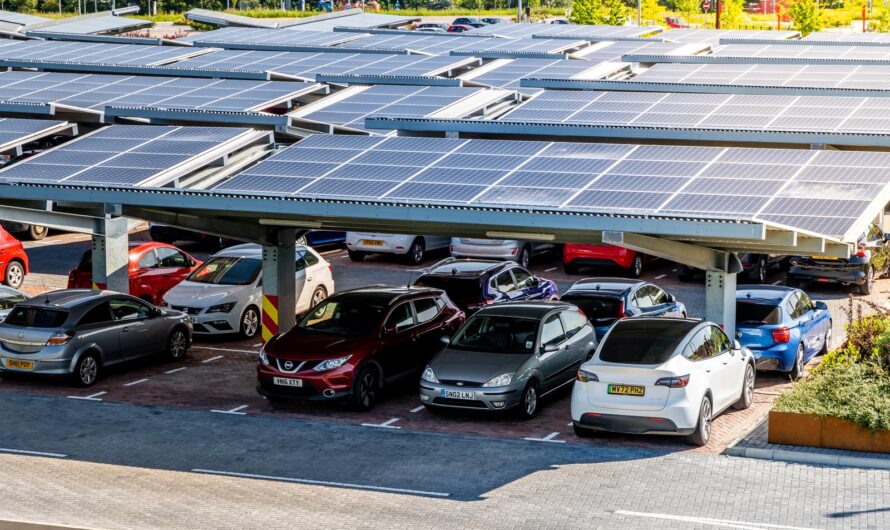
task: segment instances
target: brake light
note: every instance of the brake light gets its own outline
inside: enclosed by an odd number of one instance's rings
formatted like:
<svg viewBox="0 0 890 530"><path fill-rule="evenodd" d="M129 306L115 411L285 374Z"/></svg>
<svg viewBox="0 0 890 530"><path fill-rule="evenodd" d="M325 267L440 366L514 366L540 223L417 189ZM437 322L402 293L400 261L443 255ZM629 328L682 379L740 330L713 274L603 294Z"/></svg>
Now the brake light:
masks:
<svg viewBox="0 0 890 530"><path fill-rule="evenodd" d="M484 299L484 300L478 303L472 304L467 304L467 308L470 309L479 309L484 307L493 303L495 301L492 299Z"/></svg>
<svg viewBox="0 0 890 530"><path fill-rule="evenodd" d="M623 300L619 301L617 314L616 319L621 319L627 316L625 313L625 305Z"/></svg>
<svg viewBox="0 0 890 530"><path fill-rule="evenodd" d="M594 373L582 369L577 371L576 376L576 380L583 383L592 382L599 382L598 376Z"/></svg>
<svg viewBox="0 0 890 530"><path fill-rule="evenodd" d="M655 383L656 386L665 386L671 388L683 388L687 386L691 376L687 374L682 376L674 377L667 377L658 379Z"/></svg>
<svg viewBox="0 0 890 530"><path fill-rule="evenodd" d="M586 313L584 311L579 308L578 311L579 314L586 319L587 319Z"/></svg>
<svg viewBox="0 0 890 530"><path fill-rule="evenodd" d="M328 263L329 272L331 273L333 272L332 265L331 263Z"/></svg>
<svg viewBox="0 0 890 530"><path fill-rule="evenodd" d="M791 330L785 326L781 328L773 329L772 331L772 335L774 342L778 344L782 343L786 343L790 342L791 336Z"/></svg>
<svg viewBox="0 0 890 530"><path fill-rule="evenodd" d="M48 340L46 344L49 346L57 346L66 344L74 337L75 333L74 331L66 331L64 332L57 332L52 335Z"/></svg>
<svg viewBox="0 0 890 530"><path fill-rule="evenodd" d="M513 248L511 252L511 255L516 255L518 251L518 248Z"/></svg>
<svg viewBox="0 0 890 530"><path fill-rule="evenodd" d="M865 257L866 255L866 249L865 245L858 245L857 250L856 256L859 257Z"/></svg>

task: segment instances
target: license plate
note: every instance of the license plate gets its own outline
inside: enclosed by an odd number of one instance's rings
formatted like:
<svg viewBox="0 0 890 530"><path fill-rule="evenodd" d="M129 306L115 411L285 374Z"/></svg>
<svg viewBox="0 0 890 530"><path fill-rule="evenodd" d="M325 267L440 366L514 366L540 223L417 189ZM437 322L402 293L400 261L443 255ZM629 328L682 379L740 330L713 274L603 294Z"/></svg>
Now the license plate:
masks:
<svg viewBox="0 0 890 530"><path fill-rule="evenodd" d="M302 387L304 382L300 379L283 378L279 377L274 377L273 380L274 384L282 386L295 387Z"/></svg>
<svg viewBox="0 0 890 530"><path fill-rule="evenodd" d="M610 394L626 395L637 396L644 396L645 392L645 386L617 385L613 385L609 384L606 391Z"/></svg>
<svg viewBox="0 0 890 530"><path fill-rule="evenodd" d="M13 359L6 359L6 367L11 368L27 370L33 370L34 366L34 361L25 361Z"/></svg>
<svg viewBox="0 0 890 530"><path fill-rule="evenodd" d="M837 261L839 258L832 256L812 256L812 258L810 258L814 260L831 261Z"/></svg>
<svg viewBox="0 0 890 530"><path fill-rule="evenodd" d="M441 397L454 399L469 400L474 400L476 396L475 397L475 392L463 391L459 391L447 390L443 389L441 392Z"/></svg>
<svg viewBox="0 0 890 530"><path fill-rule="evenodd" d="M378 240L362 240L362 244L366 246L384 246L384 241Z"/></svg>

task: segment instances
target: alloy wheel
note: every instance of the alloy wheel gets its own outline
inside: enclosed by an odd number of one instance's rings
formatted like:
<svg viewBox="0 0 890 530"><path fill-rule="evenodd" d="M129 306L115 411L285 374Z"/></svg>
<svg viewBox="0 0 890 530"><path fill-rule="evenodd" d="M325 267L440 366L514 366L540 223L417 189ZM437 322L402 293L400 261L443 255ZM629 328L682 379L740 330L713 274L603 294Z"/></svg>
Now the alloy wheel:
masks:
<svg viewBox="0 0 890 530"><path fill-rule="evenodd" d="M634 277L640 277L642 273L642 260L640 255L636 255L633 262L633 267L632 272Z"/></svg>
<svg viewBox="0 0 890 530"><path fill-rule="evenodd" d="M413 263L418 264L422 263L423 259L424 251L423 246L418 242L411 247L412 254L411 258L412 258Z"/></svg>
<svg viewBox="0 0 890 530"><path fill-rule="evenodd" d="M536 389L534 385L530 385L526 390L524 402L526 415L533 416L536 410L537 404L537 394Z"/></svg>
<svg viewBox="0 0 890 530"><path fill-rule="evenodd" d="M746 405L750 405L753 401L755 378L754 371L749 365L746 369L745 384L745 397L744 397Z"/></svg>
<svg viewBox="0 0 890 530"><path fill-rule="evenodd" d="M766 283L766 279L767 275L766 270L766 262L764 258L758 263L757 276L758 283L762 284Z"/></svg>
<svg viewBox="0 0 890 530"><path fill-rule="evenodd" d="M311 306L314 307L320 303L327 298L326 292L323 288L319 287L313 294L311 302Z"/></svg>
<svg viewBox="0 0 890 530"><path fill-rule="evenodd" d="M80 381L85 385L91 385L96 379L98 371L98 366L97 362L93 356L87 355L80 364L79 373Z"/></svg>
<svg viewBox="0 0 890 530"><path fill-rule="evenodd" d="M7 283L10 287L16 288L20 287L24 279L24 271L21 265L17 262L13 262L8 265L6 277Z"/></svg>
<svg viewBox="0 0 890 530"><path fill-rule="evenodd" d="M524 268L528 268L530 261L530 252L526 247L521 250L519 261L520 265Z"/></svg>
<svg viewBox="0 0 890 530"><path fill-rule="evenodd" d="M252 308L248 308L245 312L242 321L242 326L243 332L246 337L253 337L257 332L259 325L259 317L256 311Z"/></svg>
<svg viewBox="0 0 890 530"><path fill-rule="evenodd" d="M707 441L710 437L712 419L711 416L712 411L710 399L705 399L702 406L700 422L701 422L701 431L703 440Z"/></svg>
<svg viewBox="0 0 890 530"><path fill-rule="evenodd" d="M359 388L360 400L361 405L365 408L369 408L373 403L375 395L375 389L376 383L374 375L370 370L363 375Z"/></svg>
<svg viewBox="0 0 890 530"><path fill-rule="evenodd" d="M184 332L180 331L175 331L171 337L170 342L170 356L174 359L179 359L184 356L187 348L187 340Z"/></svg>

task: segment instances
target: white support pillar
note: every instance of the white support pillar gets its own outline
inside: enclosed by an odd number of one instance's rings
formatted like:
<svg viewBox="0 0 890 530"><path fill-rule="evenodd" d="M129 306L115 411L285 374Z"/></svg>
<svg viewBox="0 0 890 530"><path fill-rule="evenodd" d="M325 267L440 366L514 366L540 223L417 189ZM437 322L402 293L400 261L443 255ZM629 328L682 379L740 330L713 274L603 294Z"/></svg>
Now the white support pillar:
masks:
<svg viewBox="0 0 890 530"><path fill-rule="evenodd" d="M92 288L110 290L129 294L128 253L128 233L127 219L123 217L107 217L100 222L97 232L92 237Z"/></svg>
<svg viewBox="0 0 890 530"><path fill-rule="evenodd" d="M735 338L736 282L737 273L730 273L723 271L707 270L705 281L705 319L716 323L721 326L731 340Z"/></svg>
<svg viewBox="0 0 890 530"><path fill-rule="evenodd" d="M262 341L265 343L273 337L289 330L295 325L296 292L295 277L295 269L296 255L295 249L296 229L276 229L275 245L263 244L262 271Z"/></svg>

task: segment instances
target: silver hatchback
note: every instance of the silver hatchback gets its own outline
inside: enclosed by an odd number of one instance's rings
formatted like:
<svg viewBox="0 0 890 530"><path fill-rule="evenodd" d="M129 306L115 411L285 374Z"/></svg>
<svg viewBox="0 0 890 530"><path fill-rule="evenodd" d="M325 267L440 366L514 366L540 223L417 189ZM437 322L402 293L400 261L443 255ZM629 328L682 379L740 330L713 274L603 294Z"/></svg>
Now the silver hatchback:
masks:
<svg viewBox="0 0 890 530"><path fill-rule="evenodd" d="M16 305L0 325L0 374L23 373L70 376L75 384L82 386L93 385L104 368L122 362L152 355L163 354L173 361L182 359L191 344L191 323L183 312L160 309L132 296L109 291L77 289L48 292Z"/></svg>

